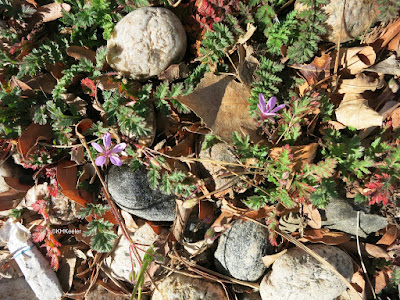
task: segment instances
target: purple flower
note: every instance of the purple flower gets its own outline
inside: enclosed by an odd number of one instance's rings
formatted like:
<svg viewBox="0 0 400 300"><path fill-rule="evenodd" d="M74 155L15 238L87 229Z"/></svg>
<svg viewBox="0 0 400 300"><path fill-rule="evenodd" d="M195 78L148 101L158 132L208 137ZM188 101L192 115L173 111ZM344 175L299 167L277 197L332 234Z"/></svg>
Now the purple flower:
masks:
<svg viewBox="0 0 400 300"><path fill-rule="evenodd" d="M263 94L259 93L259 102L257 106L259 109L261 113L261 121L263 121L269 117L277 115L277 113L276 112L280 110L286 106L283 104L276 107L275 106L277 101L277 97L271 97L267 104L266 102Z"/></svg>
<svg viewBox="0 0 400 300"><path fill-rule="evenodd" d="M105 164L110 160L112 164L116 165L117 166L121 166L122 162L116 153L118 153L124 150L126 146L126 143L122 143L118 144L114 147L111 150L111 137L110 133L106 133L103 138L103 143L104 147L100 146L98 143L92 142L91 145L100 153L97 157L95 161L96 166L101 166Z"/></svg>

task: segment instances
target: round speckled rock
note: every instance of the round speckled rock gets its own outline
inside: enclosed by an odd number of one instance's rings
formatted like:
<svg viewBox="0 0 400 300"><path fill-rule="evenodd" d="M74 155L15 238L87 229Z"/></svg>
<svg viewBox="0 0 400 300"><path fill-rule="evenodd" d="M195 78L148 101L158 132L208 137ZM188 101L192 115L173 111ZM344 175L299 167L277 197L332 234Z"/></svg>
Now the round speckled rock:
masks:
<svg viewBox="0 0 400 300"><path fill-rule="evenodd" d="M146 170L140 169L134 172L131 172L129 166L125 165L120 167L112 166L107 177L108 190L118 206L124 210L146 220L153 221L173 221L175 218L175 198L172 196L162 194L160 190L152 190L149 185Z"/></svg>
<svg viewBox="0 0 400 300"><path fill-rule="evenodd" d="M263 300L267 300L271 299L278 300L331 300L335 299L345 291L346 287L340 279L325 266L320 263L310 255L298 248L291 248L274 262L271 272L264 277L260 286L260 293ZM315 244L308 247L332 264L349 282L353 274L353 267L351 257L339 248L322 244Z"/></svg>
<svg viewBox="0 0 400 300"><path fill-rule="evenodd" d="M155 290L151 300L181 300L183 299L188 300L226 300L228 299L221 285L217 283L212 282L201 279L181 275L176 273L163 280L158 286L159 290Z"/></svg>
<svg viewBox="0 0 400 300"><path fill-rule="evenodd" d="M253 222L248 222L237 220L230 229L223 233L219 240L218 246L216 251L214 254L216 266L220 272L241 280L248 281L256 281L263 275L266 270L266 266L262 263L262 257L268 254L272 253L272 247L269 242L267 229Z"/></svg>
<svg viewBox="0 0 400 300"><path fill-rule="evenodd" d="M328 4L323 7L324 11L327 13L328 17L326 21L327 29L327 34L323 37L326 41L337 42L340 34L340 39L342 43L348 41L349 41L362 34L373 24L376 19L376 11L374 8L374 0L330 0ZM302 11L307 7L297 1L295 5L295 9ZM345 2L345 6L343 27L341 31L341 26L343 15L343 8Z"/></svg>
<svg viewBox="0 0 400 300"><path fill-rule="evenodd" d="M127 15L118 22L114 29L111 37L107 43L108 52L107 57L107 61L111 67L133 79L146 79L159 74L171 64L180 62L184 55L186 50L186 33L179 19L169 10L164 8L148 7L143 7L135 10Z"/></svg>

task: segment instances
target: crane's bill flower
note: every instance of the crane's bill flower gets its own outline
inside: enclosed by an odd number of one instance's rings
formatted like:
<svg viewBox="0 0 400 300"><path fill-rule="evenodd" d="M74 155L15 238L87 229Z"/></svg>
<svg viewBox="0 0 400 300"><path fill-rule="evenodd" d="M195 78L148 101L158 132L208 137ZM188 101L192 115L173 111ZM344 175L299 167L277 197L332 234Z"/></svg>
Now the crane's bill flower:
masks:
<svg viewBox="0 0 400 300"><path fill-rule="evenodd" d="M279 106L275 107L277 101L277 97L271 97L267 103L266 102L263 94L259 93L259 102L257 106L261 113L261 121L263 121L268 118L277 115L277 113L276 112L284 108L286 104L277 105Z"/></svg>
<svg viewBox="0 0 400 300"><path fill-rule="evenodd" d="M108 163L108 159L113 164L117 166L121 166L122 162L117 153L118 153L124 150L126 146L126 143L122 143L118 144L114 147L111 150L111 137L110 133L106 133L103 138L103 143L104 147L95 142L90 143L99 153L95 161L96 166L101 166Z"/></svg>

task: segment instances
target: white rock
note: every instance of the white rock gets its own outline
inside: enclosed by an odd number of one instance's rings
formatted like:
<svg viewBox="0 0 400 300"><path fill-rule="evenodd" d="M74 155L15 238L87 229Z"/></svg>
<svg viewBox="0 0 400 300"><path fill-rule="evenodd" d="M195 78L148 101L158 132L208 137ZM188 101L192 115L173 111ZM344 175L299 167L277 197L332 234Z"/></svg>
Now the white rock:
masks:
<svg viewBox="0 0 400 300"><path fill-rule="evenodd" d="M0 231L0 240L7 243L7 246L25 277L27 282L39 300L53 300L60 299L63 294L61 286L55 272L51 268L47 260L41 253L38 248L34 245L30 239L30 231L21 224L10 219L9 218Z"/></svg>
<svg viewBox="0 0 400 300"><path fill-rule="evenodd" d="M111 67L133 79L145 79L157 75L167 68L171 64L179 62L184 56L186 49L186 33L180 21L172 12L164 8L144 7L135 10L127 15L118 22L114 29L111 37L107 43L108 50L107 61Z"/></svg>
<svg viewBox="0 0 400 300"><path fill-rule="evenodd" d="M346 288L343 282L325 266L320 263L310 255L298 248L291 248L289 251L277 259L273 265L272 271L263 278L260 287L260 293L263 300L267 300L271 299L278 300L332 300L339 296ZM325 259L337 269L349 282L353 273L352 261L349 255L340 249L336 247L318 244L308 246L314 251Z"/></svg>
<svg viewBox="0 0 400 300"><path fill-rule="evenodd" d="M116 278L130 282L129 276L132 271L132 264L130 256L129 248L130 244L124 236L122 236L119 241L113 253L106 258L105 265L111 269L112 273ZM134 243L138 243L137 247L139 247L138 253L142 260L151 243L152 245L157 237L150 225L146 223L141 227L131 236ZM132 258L134 262L134 272L136 273L140 270L140 266L132 252Z"/></svg>
<svg viewBox="0 0 400 300"><path fill-rule="evenodd" d="M224 291L224 290L220 284L200 279L182 275L174 273L174 274L165 279L158 285L159 290L155 290L151 299L154 300L179 300L183 299L188 300L223 300L228 299Z"/></svg>

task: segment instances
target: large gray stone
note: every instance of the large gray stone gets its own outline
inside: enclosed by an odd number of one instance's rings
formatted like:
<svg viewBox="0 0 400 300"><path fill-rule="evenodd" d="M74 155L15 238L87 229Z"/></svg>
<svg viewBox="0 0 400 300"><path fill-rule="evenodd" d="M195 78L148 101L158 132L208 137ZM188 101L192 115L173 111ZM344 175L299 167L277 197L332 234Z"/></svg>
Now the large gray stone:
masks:
<svg viewBox="0 0 400 300"><path fill-rule="evenodd" d="M269 242L267 229L253 222L246 222L241 220L237 220L230 229L223 233L219 240L218 246L216 251L214 254L216 266L219 271L240 280L249 281L255 281L259 279L266 270L266 266L262 263L262 257L268 254L271 254L273 249Z"/></svg>
<svg viewBox="0 0 400 300"><path fill-rule="evenodd" d="M175 273L162 281L158 286L158 290L155 290L151 300L179 300L183 299L188 300L226 300L228 299L223 288L219 283L207 281L207 280L190 277Z"/></svg>
<svg viewBox="0 0 400 300"><path fill-rule="evenodd" d="M124 210L144 219L151 221L173 221L175 217L175 197L163 194L158 190L152 190L149 185L146 170L141 169L131 173L129 166L124 165L120 167L112 166L107 177L107 182L109 191L118 206L119 206Z"/></svg>
<svg viewBox="0 0 400 300"><path fill-rule="evenodd" d="M339 199L331 199L325 210L325 219L323 219L322 224L323 226L328 228L345 232L352 235L356 235L357 227L357 211L360 210L360 223L358 233L359 237L366 238L370 234L375 232L385 227L387 224L386 218L379 215L372 214L368 214L360 209L355 208L347 201L343 199L337 198Z"/></svg>
<svg viewBox="0 0 400 300"><path fill-rule="evenodd" d="M291 248L274 262L271 272L264 277L260 286L260 293L263 300L333 300L346 290L346 285L331 271L326 267L300 248ZM353 266L351 257L339 248L322 244L308 245L308 247L321 256L333 266L349 281L353 274Z"/></svg>
<svg viewBox="0 0 400 300"><path fill-rule="evenodd" d="M122 18L116 25L110 38L107 43L109 51L107 55L107 60L111 67L134 79L146 79L159 74L167 68L171 64L180 62L184 55L186 50L186 33L179 19L169 10L165 8L155 7L145 7L139 8Z"/></svg>
<svg viewBox="0 0 400 300"><path fill-rule="evenodd" d="M16 300L14 299L23 300L39 300L29 285L26 281L24 277L18 277L20 278L0 279L0 288L1 294L0 298L3 300Z"/></svg>

